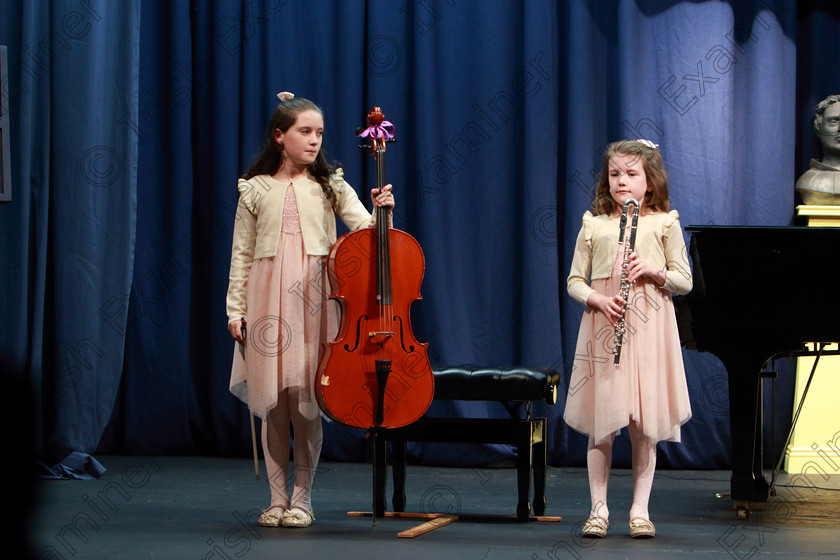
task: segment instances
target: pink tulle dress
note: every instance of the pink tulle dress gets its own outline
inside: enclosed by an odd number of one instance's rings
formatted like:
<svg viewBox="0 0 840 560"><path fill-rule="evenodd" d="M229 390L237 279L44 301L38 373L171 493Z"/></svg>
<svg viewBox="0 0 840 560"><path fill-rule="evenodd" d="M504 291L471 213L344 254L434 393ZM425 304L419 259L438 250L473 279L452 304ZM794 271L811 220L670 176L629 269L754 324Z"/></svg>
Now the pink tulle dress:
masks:
<svg viewBox="0 0 840 560"><path fill-rule="evenodd" d="M640 278L631 288L626 316L627 331L618 366L614 365L614 328L600 312L587 308L582 317L576 347L574 365L568 390L564 419L570 427L593 438L597 443L634 421L640 426L644 434L655 441L680 441L680 427L692 417L676 320L671 294ZM618 295L624 246L620 243L610 278L593 279L591 287L601 293Z"/></svg>
<svg viewBox="0 0 840 560"><path fill-rule="evenodd" d="M247 338L243 352L235 352L231 376L231 392L248 403L251 412L262 418L277 404L278 394L288 388L302 388L301 395L309 395L313 401L315 376L325 342L336 335L338 328L338 310L336 302L329 299L329 287L326 256L312 256L305 253L294 189L290 184L285 191L282 226L278 248L275 256L255 260L249 273L247 285Z"/></svg>

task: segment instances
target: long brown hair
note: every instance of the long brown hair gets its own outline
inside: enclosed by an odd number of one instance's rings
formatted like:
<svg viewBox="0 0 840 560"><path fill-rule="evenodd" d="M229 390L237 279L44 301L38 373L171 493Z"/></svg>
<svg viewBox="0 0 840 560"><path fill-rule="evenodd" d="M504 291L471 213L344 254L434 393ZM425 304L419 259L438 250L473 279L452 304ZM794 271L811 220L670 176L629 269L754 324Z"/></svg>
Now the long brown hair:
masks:
<svg viewBox="0 0 840 560"><path fill-rule="evenodd" d="M654 211L668 212L670 208L667 177L659 150L638 141L623 140L609 144L604 153L601 174L596 188L595 199L592 204L591 209L594 215L606 214L610 215L620 211L618 203L610 196L609 175L609 163L611 158L618 156L628 156L642 158L647 184L650 190L645 193L643 204L647 210Z"/></svg>
<svg viewBox="0 0 840 560"><path fill-rule="evenodd" d="M299 114L304 111L313 110L323 115L323 111L313 102L304 98L293 98L280 103L275 110L269 123L263 147L261 151L242 178L248 180L260 174L274 175L281 167L284 161L283 150L282 146L275 141L275 133L277 129L285 133L296 121ZM308 172L321 187L327 199L332 200L334 195L330 180L338 165L328 163L322 146L313 163L308 165Z"/></svg>

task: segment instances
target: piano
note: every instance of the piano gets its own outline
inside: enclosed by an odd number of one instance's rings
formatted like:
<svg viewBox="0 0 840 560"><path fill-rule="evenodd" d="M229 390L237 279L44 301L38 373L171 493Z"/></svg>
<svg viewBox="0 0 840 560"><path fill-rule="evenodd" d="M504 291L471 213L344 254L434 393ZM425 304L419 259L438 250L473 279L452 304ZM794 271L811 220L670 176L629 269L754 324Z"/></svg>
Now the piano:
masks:
<svg viewBox="0 0 840 560"><path fill-rule="evenodd" d="M831 274L837 249L840 245L840 228L724 226L686 226L691 236L689 251L692 262L694 288L688 295L675 299L682 344L688 348L711 353L721 360L727 371L729 392L732 472L730 483L731 496L738 518L747 518L753 505L757 509L768 500L770 488L762 469L763 451L762 370L770 357L806 355L804 343L840 342L840 310L832 294L837 278ZM821 294L818 301L809 300L809 295Z"/></svg>

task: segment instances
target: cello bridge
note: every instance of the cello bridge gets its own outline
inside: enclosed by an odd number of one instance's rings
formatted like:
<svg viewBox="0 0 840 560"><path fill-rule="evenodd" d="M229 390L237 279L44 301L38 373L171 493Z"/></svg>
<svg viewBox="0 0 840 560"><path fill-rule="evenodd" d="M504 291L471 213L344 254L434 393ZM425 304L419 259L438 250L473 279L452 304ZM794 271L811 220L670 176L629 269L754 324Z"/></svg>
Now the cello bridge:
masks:
<svg viewBox="0 0 840 560"><path fill-rule="evenodd" d="M383 344L389 338L394 336L395 332L381 331L376 332L369 332L368 334L369 338L373 339L373 343L374 342L378 344Z"/></svg>

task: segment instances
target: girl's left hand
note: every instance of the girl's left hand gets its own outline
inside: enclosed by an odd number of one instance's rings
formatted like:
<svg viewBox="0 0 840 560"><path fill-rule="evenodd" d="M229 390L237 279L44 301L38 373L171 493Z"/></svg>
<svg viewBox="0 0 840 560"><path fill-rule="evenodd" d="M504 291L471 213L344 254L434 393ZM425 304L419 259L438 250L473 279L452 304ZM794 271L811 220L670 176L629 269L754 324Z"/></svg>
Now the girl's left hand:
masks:
<svg viewBox="0 0 840 560"><path fill-rule="evenodd" d="M374 205L380 207L385 207L393 209L395 203L393 195L391 191L393 186L389 184L384 186L381 190L375 188L371 190L371 198Z"/></svg>
<svg viewBox="0 0 840 560"><path fill-rule="evenodd" d="M653 266L641 259L634 250L629 256L628 265L628 280L631 284L641 277L647 278L657 286L662 287L665 283L665 276L664 272Z"/></svg>

